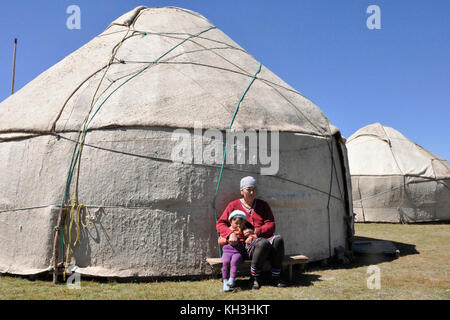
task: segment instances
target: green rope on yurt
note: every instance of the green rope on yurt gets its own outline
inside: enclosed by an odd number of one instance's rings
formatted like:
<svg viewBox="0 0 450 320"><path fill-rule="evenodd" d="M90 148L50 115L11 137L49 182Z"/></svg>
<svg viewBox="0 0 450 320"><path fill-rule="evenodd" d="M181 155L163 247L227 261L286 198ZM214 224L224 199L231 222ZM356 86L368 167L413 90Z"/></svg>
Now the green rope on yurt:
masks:
<svg viewBox="0 0 450 320"><path fill-rule="evenodd" d="M227 146L228 142L226 140L225 144L222 163L216 188L212 206L214 210L214 213L216 224L218 219L217 218L216 201L219 189L220 183L222 178L223 172L226 156L227 150ZM227 128L228 133L230 131L233 124L237 114L241 103L252 85L255 80L257 75L261 70L262 64L260 63L257 71L254 75L251 81L244 92L238 103L236 107L231 121L228 130ZM218 242L219 256L222 257L221 248ZM216 229L217 237L219 237L219 233Z"/></svg>

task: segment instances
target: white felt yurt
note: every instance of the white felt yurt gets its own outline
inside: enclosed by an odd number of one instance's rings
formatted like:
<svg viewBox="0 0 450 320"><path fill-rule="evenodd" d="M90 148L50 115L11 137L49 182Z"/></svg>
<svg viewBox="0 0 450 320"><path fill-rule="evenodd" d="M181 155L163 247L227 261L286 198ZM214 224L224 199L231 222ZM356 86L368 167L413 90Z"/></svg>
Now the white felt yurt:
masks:
<svg viewBox="0 0 450 320"><path fill-rule="evenodd" d="M357 222L399 222L404 223L417 222L450 221L450 166L448 161L439 157L408 139L398 131L390 127L377 123L362 128L353 134L347 141L347 146L352 183L353 205Z"/></svg>
<svg viewBox="0 0 450 320"><path fill-rule="evenodd" d="M252 175L258 180L259 196L271 205L277 224L276 232L285 238L287 254L305 254L313 261L328 258L338 246L349 248L352 234L351 189L346 150L339 133L318 107L280 79L200 14L180 8L152 8L138 7L114 21L103 33L46 71L0 104L0 273L33 274L51 270L54 262L77 266L80 273L85 275L119 277L175 276L209 274L211 270L205 258L219 256L213 202L219 216L229 201L239 197L239 181L243 176ZM245 162L226 161L215 201L225 139L219 139L229 128L233 116L232 133L257 134L256 159L245 158ZM228 152L250 154L251 145L228 140ZM186 142L193 148L181 149L182 161L175 161L180 144ZM201 161L206 153L219 161ZM59 225L58 220L62 214L66 215Z"/></svg>

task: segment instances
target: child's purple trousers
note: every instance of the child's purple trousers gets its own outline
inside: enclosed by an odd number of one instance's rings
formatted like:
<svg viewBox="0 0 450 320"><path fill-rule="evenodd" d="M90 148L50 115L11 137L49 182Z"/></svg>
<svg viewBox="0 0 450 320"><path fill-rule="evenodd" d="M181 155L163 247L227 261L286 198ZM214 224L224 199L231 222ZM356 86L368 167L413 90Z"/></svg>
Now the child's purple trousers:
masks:
<svg viewBox="0 0 450 320"><path fill-rule="evenodd" d="M236 246L231 246L230 244L226 244L223 248L222 261L222 279L234 278L236 277L238 265L244 260L243 257L246 253L245 246L243 242L239 242Z"/></svg>

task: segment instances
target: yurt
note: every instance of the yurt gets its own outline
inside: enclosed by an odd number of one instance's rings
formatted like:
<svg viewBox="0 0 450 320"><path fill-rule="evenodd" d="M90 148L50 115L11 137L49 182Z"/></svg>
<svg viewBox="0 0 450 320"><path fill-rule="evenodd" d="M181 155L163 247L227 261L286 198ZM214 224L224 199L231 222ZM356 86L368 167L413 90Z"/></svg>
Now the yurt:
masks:
<svg viewBox="0 0 450 320"><path fill-rule="evenodd" d="M450 221L450 166L448 161L439 157L408 139L397 130L379 123L375 123L362 128L354 133L347 141L348 156L352 182L353 204L357 222L380 222L403 223L441 221Z"/></svg>
<svg viewBox="0 0 450 320"><path fill-rule="evenodd" d="M112 22L105 31L40 75L0 104L0 273L33 274L50 271L55 267L74 268L82 275L106 277L155 277L203 275L213 272L205 259L219 256L215 223L228 202L239 197L239 182L243 176L253 175L258 183L259 197L269 203L275 216L276 232L284 237L287 255L304 254L312 261L329 258L337 247L349 248L353 230L350 178L346 149L340 134L318 107L283 81L200 14L181 8L154 8L138 7Z"/></svg>

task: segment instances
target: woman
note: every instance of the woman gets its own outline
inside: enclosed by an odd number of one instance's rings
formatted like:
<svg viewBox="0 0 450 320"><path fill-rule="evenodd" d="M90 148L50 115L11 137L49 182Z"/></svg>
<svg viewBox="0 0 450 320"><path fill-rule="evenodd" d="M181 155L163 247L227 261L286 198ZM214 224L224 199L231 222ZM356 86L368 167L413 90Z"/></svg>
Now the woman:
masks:
<svg viewBox="0 0 450 320"><path fill-rule="evenodd" d="M281 279L282 261L284 257L284 242L280 235L274 235L275 227L274 217L270 207L266 202L260 199L256 199L257 194L256 181L253 177L249 176L241 179L240 186L240 190L242 198L230 202L217 222L216 228L222 238L227 239L228 243L235 246L239 241L236 235L229 229L229 215L235 210L240 210L246 213L247 221L253 225L255 229L256 238L247 249L248 255L251 261L252 289L260 289L260 275L265 261L269 259L271 266L272 282L279 287L285 287L286 285Z"/></svg>

